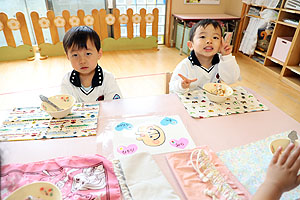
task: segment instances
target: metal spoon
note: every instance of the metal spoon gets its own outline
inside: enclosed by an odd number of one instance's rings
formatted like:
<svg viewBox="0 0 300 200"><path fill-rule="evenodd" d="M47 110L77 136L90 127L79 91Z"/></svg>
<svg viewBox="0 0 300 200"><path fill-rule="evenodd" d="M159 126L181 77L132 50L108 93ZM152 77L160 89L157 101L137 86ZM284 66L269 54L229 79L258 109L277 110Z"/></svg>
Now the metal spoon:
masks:
<svg viewBox="0 0 300 200"><path fill-rule="evenodd" d="M64 110L60 108L48 99L46 96L41 95L39 96L41 100L49 104L53 107L58 111Z"/></svg>
<svg viewBox="0 0 300 200"><path fill-rule="evenodd" d="M199 88L206 92L211 94L217 96L217 95L207 90L200 86L199 87Z"/></svg>
<svg viewBox="0 0 300 200"><path fill-rule="evenodd" d="M295 143L295 139L296 141L298 139L297 132L295 130L291 131L288 135L288 137L291 141L291 143Z"/></svg>

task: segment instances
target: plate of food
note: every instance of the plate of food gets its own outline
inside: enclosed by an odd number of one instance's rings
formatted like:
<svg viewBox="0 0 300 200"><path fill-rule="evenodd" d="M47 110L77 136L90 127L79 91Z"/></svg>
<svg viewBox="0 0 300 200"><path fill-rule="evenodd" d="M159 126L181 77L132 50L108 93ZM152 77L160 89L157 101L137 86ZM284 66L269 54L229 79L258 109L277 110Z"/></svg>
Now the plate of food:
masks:
<svg viewBox="0 0 300 200"><path fill-rule="evenodd" d="M10 194L5 200L62 200L62 196L61 192L58 188L58 187L53 184L49 182L37 181L39 182L35 182L28 184L27 184L19 188Z"/></svg>

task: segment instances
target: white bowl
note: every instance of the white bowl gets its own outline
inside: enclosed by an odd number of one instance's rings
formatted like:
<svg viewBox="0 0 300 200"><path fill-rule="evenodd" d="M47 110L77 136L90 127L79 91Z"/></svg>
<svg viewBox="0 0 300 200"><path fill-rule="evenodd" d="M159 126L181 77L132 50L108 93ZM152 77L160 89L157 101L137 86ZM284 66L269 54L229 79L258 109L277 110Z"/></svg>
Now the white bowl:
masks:
<svg viewBox="0 0 300 200"><path fill-rule="evenodd" d="M204 90L208 91L206 94L210 101L216 102L217 103L221 103L223 102L233 94L233 91L231 87L225 84L219 83L207 83L203 86ZM219 87L224 91L224 94L220 95L216 94L210 94L215 92Z"/></svg>
<svg viewBox="0 0 300 200"><path fill-rule="evenodd" d="M75 102L75 98L73 96L64 94L62 95L57 95L49 97L48 99L55 104L60 108L62 109L61 111L57 111L54 107L49 104L45 102L42 102L41 107L44 111L45 111L51 116L55 118L62 118L66 116L71 113L72 108Z"/></svg>
<svg viewBox="0 0 300 200"><path fill-rule="evenodd" d="M62 196L61 192L58 188L58 187L53 184L49 182L45 182L39 181L40 182L36 182L25 185L19 188L9 195L5 200L22 200L31 199L28 197L32 197L32 199L54 200L62 200Z"/></svg>

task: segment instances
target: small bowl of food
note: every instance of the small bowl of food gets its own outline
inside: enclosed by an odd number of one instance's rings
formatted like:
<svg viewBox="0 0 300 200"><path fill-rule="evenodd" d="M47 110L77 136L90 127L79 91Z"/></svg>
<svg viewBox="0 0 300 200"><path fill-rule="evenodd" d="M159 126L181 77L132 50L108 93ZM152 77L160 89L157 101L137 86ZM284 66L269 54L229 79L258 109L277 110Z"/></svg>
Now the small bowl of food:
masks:
<svg viewBox="0 0 300 200"><path fill-rule="evenodd" d="M54 118L62 118L66 116L71 113L72 108L75 103L75 99L73 96L65 94L61 94L63 95L57 95L49 97L45 102L44 99L41 105L41 108Z"/></svg>
<svg viewBox="0 0 300 200"><path fill-rule="evenodd" d="M291 140L286 138L282 138L274 140L270 143L270 150L273 155L280 146L282 147L282 151L280 152L283 152L288 146L291 142ZM298 141L295 141L295 146L298 146L299 145Z"/></svg>
<svg viewBox="0 0 300 200"><path fill-rule="evenodd" d="M35 182L28 184L27 184L19 188L10 194L6 199L7 200L41 200L39 199L48 200L62 200L62 196L61 192L57 186L49 182L37 181L39 182Z"/></svg>
<svg viewBox="0 0 300 200"><path fill-rule="evenodd" d="M203 87L203 88L206 92L206 94L209 100L217 103L221 103L223 102L233 94L233 89L229 86L225 84L221 83L206 83Z"/></svg>

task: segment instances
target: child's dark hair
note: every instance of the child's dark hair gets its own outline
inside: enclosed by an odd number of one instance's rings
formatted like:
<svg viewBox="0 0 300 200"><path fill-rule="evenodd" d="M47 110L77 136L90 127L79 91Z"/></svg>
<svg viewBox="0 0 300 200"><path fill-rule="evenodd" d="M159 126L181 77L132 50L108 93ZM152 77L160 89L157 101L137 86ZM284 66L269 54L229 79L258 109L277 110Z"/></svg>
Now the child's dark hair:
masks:
<svg viewBox="0 0 300 200"><path fill-rule="evenodd" d="M221 32L222 35L222 28L220 24L216 21L211 19L204 19L202 20L201 20L192 26L192 27L189 34L189 40L192 41L193 41L194 36L196 31L198 27L202 27L205 28L209 25L214 25L212 26L216 29L219 28Z"/></svg>
<svg viewBox="0 0 300 200"><path fill-rule="evenodd" d="M78 49L87 48L87 46L86 44L89 38L90 39L92 43L93 42L98 52L100 50L101 46L100 38L99 37L96 31L95 31L91 28L87 26L78 26L76 27L72 27L65 35L63 39L63 46L66 53L67 54L68 49L72 47L78 47Z"/></svg>

